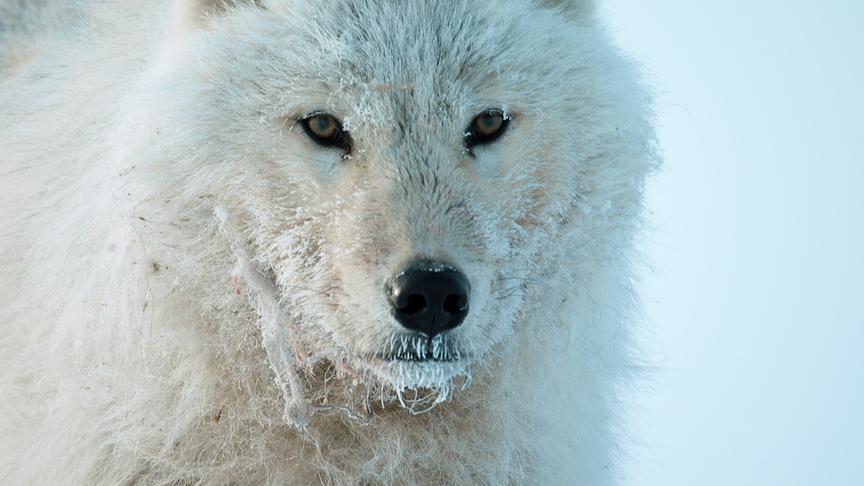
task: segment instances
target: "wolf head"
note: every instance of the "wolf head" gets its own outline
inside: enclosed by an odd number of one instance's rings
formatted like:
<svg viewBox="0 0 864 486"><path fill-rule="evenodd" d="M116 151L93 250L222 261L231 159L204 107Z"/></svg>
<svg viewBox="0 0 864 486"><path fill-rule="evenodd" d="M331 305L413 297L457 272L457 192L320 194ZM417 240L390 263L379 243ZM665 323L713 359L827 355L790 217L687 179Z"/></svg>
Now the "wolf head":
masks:
<svg viewBox="0 0 864 486"><path fill-rule="evenodd" d="M131 160L139 161L141 193L158 202L166 214L188 215L165 226L183 227L215 249L224 243L206 216L214 206L226 208L237 220L242 242L259 272L274 284L298 353L306 359L340 364L397 389L447 386L453 379L489 362L516 331L549 322L526 322L523 316L538 309L551 312L574 290L573 273L587 279L593 265L619 242L618 230L635 212L644 172L644 110L626 66L609 58L607 42L593 24L587 4L509 0L500 4L470 1L413 2L272 0L206 11L184 2L180 23L192 14L195 26L173 33L156 53L138 101L146 114L129 127L143 133ZM213 251L214 260L198 259L196 278L219 283L210 291L230 293L226 271L232 254Z"/></svg>

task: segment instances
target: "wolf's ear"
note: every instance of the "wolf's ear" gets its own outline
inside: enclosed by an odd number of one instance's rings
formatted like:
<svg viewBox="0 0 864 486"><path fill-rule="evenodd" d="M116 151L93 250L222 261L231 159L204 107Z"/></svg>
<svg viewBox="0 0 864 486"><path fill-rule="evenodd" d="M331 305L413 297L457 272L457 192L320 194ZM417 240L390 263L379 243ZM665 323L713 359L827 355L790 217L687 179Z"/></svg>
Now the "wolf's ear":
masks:
<svg viewBox="0 0 864 486"><path fill-rule="evenodd" d="M172 0L172 22L175 29L182 30L194 30L200 28L205 27L211 19L232 8L236 7L249 6L262 7L260 0Z"/></svg>
<svg viewBox="0 0 864 486"><path fill-rule="evenodd" d="M571 17L584 17L592 15L594 13L596 5L596 0L536 0L537 4L545 8L552 9L563 13Z"/></svg>

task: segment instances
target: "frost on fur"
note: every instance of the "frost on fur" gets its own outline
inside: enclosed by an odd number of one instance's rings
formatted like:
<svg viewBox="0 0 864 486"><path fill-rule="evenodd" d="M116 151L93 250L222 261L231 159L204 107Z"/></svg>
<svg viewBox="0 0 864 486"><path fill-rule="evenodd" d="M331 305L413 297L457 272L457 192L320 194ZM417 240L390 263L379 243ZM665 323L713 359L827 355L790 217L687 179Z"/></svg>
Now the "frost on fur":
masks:
<svg viewBox="0 0 864 486"><path fill-rule="evenodd" d="M648 103L633 73L594 24L590 2L508 0L500 5L463 1L409 3L367 0L97 2L0 0L0 228L0 395L0 484L613 484L616 476L618 391L639 367L631 349L633 237L638 230L642 184L655 163ZM470 284L470 309L454 327L424 333L400 324L387 295L388 282L418 260L429 273L459 272ZM303 121L316 112L331 115L348 135L329 146L313 139ZM480 113L500 113L507 130L469 149L465 136Z"/></svg>

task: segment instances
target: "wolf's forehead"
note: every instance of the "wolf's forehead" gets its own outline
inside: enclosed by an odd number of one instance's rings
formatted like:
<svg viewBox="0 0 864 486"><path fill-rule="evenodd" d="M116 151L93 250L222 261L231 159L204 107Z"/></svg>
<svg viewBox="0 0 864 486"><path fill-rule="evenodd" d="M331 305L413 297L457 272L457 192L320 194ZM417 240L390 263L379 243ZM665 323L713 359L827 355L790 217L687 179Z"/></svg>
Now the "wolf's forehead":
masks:
<svg viewBox="0 0 864 486"><path fill-rule="evenodd" d="M299 48L305 60L294 65L293 69L303 71L300 75L352 90L370 91L388 95L382 98L437 99L445 103L458 101L465 91L482 92L488 89L491 78L499 79L502 72L514 72L507 65L518 64L525 50L518 46L525 36L519 32L511 17L498 19L478 9L489 10L482 2L470 2L458 0L421 2L376 2L352 0L336 0L321 8L322 2L305 4L301 15L309 19L300 35L295 30L291 35L299 37L293 48ZM438 105L431 109L440 110L444 105Z"/></svg>

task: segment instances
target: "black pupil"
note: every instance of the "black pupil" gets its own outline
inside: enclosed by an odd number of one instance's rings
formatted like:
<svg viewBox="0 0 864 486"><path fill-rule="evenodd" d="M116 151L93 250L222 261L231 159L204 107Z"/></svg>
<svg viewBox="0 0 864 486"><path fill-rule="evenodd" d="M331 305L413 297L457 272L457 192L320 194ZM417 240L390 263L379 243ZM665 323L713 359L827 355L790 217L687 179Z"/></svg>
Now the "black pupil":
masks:
<svg viewBox="0 0 864 486"><path fill-rule="evenodd" d="M335 134L335 130L333 129L334 121L328 117L319 116L314 118L313 122L316 134L317 134L323 137L330 137Z"/></svg>
<svg viewBox="0 0 864 486"><path fill-rule="evenodd" d="M479 117L478 122L479 127L486 133L495 132L500 124L500 115L484 114Z"/></svg>

